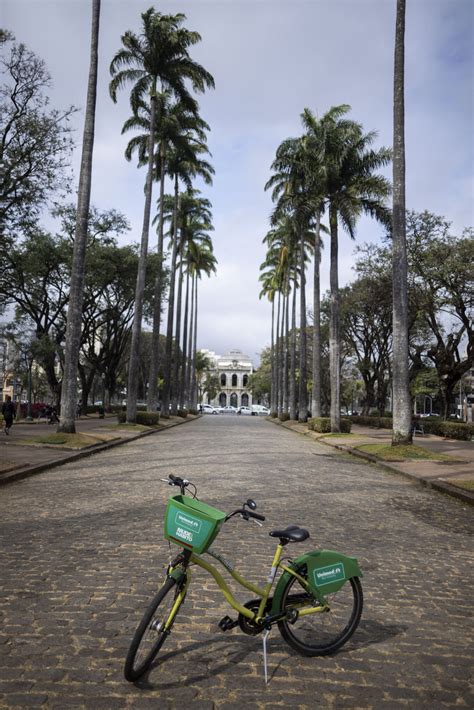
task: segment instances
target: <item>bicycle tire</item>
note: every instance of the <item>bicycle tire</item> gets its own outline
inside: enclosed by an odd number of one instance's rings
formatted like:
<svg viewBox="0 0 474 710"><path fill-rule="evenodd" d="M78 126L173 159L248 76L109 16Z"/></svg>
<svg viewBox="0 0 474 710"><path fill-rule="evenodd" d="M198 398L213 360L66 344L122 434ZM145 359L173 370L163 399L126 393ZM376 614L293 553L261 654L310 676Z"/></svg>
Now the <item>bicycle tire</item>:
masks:
<svg viewBox="0 0 474 710"><path fill-rule="evenodd" d="M326 595L331 609L327 612L322 612L300 617L293 624L289 621L285 620L278 622L279 631L286 642L300 654L306 656L316 656L329 655L335 652L345 644L354 633L360 621L363 605L363 593L359 578L353 577L346 582L337 593ZM311 595L303 589L296 577L291 576L283 592L280 610L284 610L286 606L291 606L291 592L294 585L297 585L296 595L293 595L293 605L300 607L305 605L314 606L316 602Z"/></svg>
<svg viewBox="0 0 474 710"><path fill-rule="evenodd" d="M133 682L139 679L150 667L167 638L175 621L176 617L184 599L181 602L173 617L170 628L166 631L159 627L168 618L177 596L182 588L182 583L178 587L175 579L169 577L151 602L135 632L127 654L124 669L124 675L127 681ZM146 651L146 643L151 647Z"/></svg>

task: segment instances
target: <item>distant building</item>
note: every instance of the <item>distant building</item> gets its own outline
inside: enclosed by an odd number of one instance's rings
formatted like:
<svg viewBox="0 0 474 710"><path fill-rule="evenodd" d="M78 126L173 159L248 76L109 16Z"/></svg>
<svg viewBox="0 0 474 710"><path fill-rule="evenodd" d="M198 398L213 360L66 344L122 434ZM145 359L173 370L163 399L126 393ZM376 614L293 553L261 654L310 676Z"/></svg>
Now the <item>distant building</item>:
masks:
<svg viewBox="0 0 474 710"><path fill-rule="evenodd" d="M254 370L252 362L248 356L244 354L239 350L230 350L225 356L218 356L214 352L206 350L202 350L212 362L214 367L214 371L218 378L219 384L219 389L215 398L211 401L205 391L203 394L203 401L219 407L230 405L236 407L252 405L252 395L248 388L250 376Z"/></svg>

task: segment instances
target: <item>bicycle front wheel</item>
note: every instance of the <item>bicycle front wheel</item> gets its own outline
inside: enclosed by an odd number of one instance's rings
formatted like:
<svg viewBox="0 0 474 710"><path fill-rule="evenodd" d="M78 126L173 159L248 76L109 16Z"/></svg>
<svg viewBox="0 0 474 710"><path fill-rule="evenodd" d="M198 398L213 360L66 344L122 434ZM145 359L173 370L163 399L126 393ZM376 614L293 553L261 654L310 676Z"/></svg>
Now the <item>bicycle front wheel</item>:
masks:
<svg viewBox="0 0 474 710"><path fill-rule="evenodd" d="M294 624L286 620L278 622L280 632L287 643L302 655L309 656L328 655L333 653L346 643L358 626L362 612L363 602L362 588L358 577L350 578L336 593L326 595L330 608L326 611L299 616ZM299 611L303 611L307 607L314 607L320 604L305 590L293 575L287 584L282 597L281 610L292 606Z"/></svg>
<svg viewBox="0 0 474 710"><path fill-rule="evenodd" d="M142 676L150 667L153 661L162 647L171 631L180 607L184 600L185 594L182 590L183 584L178 585L173 578L168 578L163 586L153 599L137 629L132 640L125 662L124 673L126 680L133 682Z"/></svg>

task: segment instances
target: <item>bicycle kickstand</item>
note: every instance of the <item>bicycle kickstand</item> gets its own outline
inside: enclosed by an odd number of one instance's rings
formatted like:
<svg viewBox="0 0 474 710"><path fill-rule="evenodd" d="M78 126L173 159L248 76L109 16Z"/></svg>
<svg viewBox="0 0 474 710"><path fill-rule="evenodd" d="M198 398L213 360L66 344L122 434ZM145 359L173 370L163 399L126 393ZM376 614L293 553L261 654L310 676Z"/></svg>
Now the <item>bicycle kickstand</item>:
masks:
<svg viewBox="0 0 474 710"><path fill-rule="evenodd" d="M265 680L265 684L268 684L268 680L267 659L267 640L270 633L270 628L268 628L262 633L263 649L264 672Z"/></svg>

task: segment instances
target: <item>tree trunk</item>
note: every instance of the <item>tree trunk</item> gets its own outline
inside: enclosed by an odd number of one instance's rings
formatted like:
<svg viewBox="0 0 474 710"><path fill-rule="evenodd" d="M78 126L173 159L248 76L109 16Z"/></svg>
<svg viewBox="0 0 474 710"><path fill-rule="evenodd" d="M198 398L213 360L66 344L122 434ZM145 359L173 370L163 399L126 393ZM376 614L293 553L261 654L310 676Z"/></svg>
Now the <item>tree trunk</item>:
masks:
<svg viewBox="0 0 474 710"><path fill-rule="evenodd" d="M66 335L64 371L62 384L59 432L75 433L75 418L77 402L77 370L80 348L86 248L90 201L92 164L95 126L95 115L97 88L99 22L100 17L100 0L92 0L92 18L90 64L80 173L71 277Z"/></svg>
<svg viewBox="0 0 474 710"><path fill-rule="evenodd" d="M283 412L288 415L289 409L289 384L288 380L289 368L289 313L290 291L290 269L288 263L287 270L285 292L285 308L284 347L283 370L283 381L282 385L283 389Z"/></svg>
<svg viewBox="0 0 474 710"><path fill-rule="evenodd" d="M275 377L276 363L275 342L275 338L274 334L275 330L275 291L272 294L272 305L271 328L271 349L270 353L271 357L271 381L270 404L270 408L272 416L276 416L277 412L277 403L276 396Z"/></svg>
<svg viewBox="0 0 474 710"><path fill-rule="evenodd" d="M275 365L275 398L277 415L281 414L280 370L280 344L279 340L280 324L281 296L280 290L278 292L277 308L276 331L276 341L275 348L276 352Z"/></svg>
<svg viewBox="0 0 474 710"><path fill-rule="evenodd" d="M304 229L300 237L300 278L301 282L300 287L300 347L299 368L300 372L299 391L299 413L298 418L299 422L303 423L307 421L308 403L307 380L307 364L306 359L307 355L306 338L306 287Z"/></svg>
<svg viewBox="0 0 474 710"><path fill-rule="evenodd" d="M194 321L194 281L196 277L194 271L191 280L191 295L190 318L188 345L188 365L186 377L186 389L189 406L192 408L192 385L193 363L193 343Z"/></svg>
<svg viewBox="0 0 474 710"><path fill-rule="evenodd" d="M179 404L180 408L189 408L188 396L186 388L187 374L189 367L189 361L187 356L188 340L189 291L189 269L187 269L186 274L185 305L184 315L183 332L182 366L180 384L180 397Z"/></svg>
<svg viewBox="0 0 474 710"><path fill-rule="evenodd" d="M409 384L408 306L407 285L406 221L405 208L405 149L404 126L404 44L405 22L405 0L397 0L394 76L394 134L393 157L393 229L392 240L393 246L392 257L393 279L393 422L392 445L412 443L412 417Z"/></svg>
<svg viewBox="0 0 474 710"><path fill-rule="evenodd" d="M198 280L196 274L195 281L195 291L194 302L195 306L194 319L193 347L192 356L192 381L192 408L197 410L197 389L196 366L197 334L197 326L198 304Z"/></svg>
<svg viewBox="0 0 474 710"><path fill-rule="evenodd" d="M178 276L178 289L175 327L174 350L174 355L172 373L172 388L171 386L172 395L171 400L172 406L171 410L173 415L176 415L178 411L180 383L179 373L180 371L180 352L181 330L182 289L183 283L183 260L182 256L183 246L183 236L181 236L180 255L180 262Z"/></svg>
<svg viewBox="0 0 474 710"><path fill-rule="evenodd" d="M289 411L291 420L296 420L297 415L296 414L297 409L296 402L296 296L297 292L296 269L293 281L292 310L291 338L290 347L290 366L289 381L290 385L289 402Z"/></svg>
<svg viewBox="0 0 474 710"><path fill-rule="evenodd" d="M173 243L171 264L170 271L170 279L168 305L167 336L166 341L165 366L163 394L163 404L162 413L165 417L169 416L169 409L171 394L171 384L173 331L174 309L175 292L176 270L178 242L178 215L179 209L178 178L176 175L175 180L175 201L173 221Z"/></svg>
<svg viewBox="0 0 474 710"><path fill-rule="evenodd" d="M156 411L158 407L158 383L160 340L161 308L164 275L163 266L164 198L165 167L166 147L164 141L162 141L160 147L160 189L158 238L157 251L159 259L159 269L155 280L154 297L153 323L150 364L147 400L147 411Z"/></svg>
<svg viewBox="0 0 474 710"><path fill-rule="evenodd" d="M127 390L127 405L126 418L128 423L136 423L137 401L140 370L141 332L148 246L149 230L152 196L154 149L154 139L156 119L156 85L154 85L152 91L150 102L150 116L149 159L145 190L145 197L144 214L140 250L135 297L135 309L132 329Z"/></svg>
<svg viewBox="0 0 474 710"><path fill-rule="evenodd" d="M313 417L321 417L321 333L320 320L321 316L320 309L320 256L321 252L320 233L320 213L318 209L316 216L314 253L313 305L313 347L312 370L312 395L311 412Z"/></svg>
<svg viewBox="0 0 474 710"><path fill-rule="evenodd" d="M338 234L337 211L331 204L330 209L330 238L331 242L330 265L330 333L329 337L330 345L330 383L331 399L330 406L331 432L340 432L340 356L341 350L339 326L339 297L338 274Z"/></svg>

